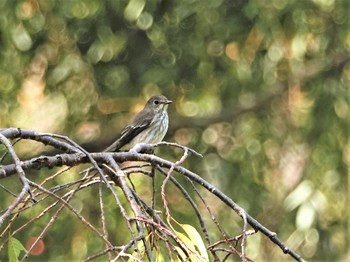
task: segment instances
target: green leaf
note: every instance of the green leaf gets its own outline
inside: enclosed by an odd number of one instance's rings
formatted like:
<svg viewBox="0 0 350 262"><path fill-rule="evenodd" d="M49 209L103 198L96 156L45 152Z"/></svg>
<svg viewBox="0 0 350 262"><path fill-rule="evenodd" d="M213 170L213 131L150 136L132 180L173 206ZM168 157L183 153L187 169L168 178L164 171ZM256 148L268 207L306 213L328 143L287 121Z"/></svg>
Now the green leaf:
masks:
<svg viewBox="0 0 350 262"><path fill-rule="evenodd" d="M206 247L202 239L202 238L196 229L192 226L187 224L183 224L182 227L183 229L189 237L194 245L197 246L198 249L201 255L205 260L205 261L209 261L208 255L207 252Z"/></svg>
<svg viewBox="0 0 350 262"><path fill-rule="evenodd" d="M179 238L186 246L189 250L190 251L189 255L191 261L199 261L204 262L209 261L205 246L199 234L196 230L196 229L189 225L177 223L186 233L186 235L182 233L177 231L173 228L174 231ZM185 259L185 256L181 258ZM197 246L197 251L196 249Z"/></svg>
<svg viewBox="0 0 350 262"><path fill-rule="evenodd" d="M20 241L15 238L10 238L8 244L8 254L9 262L16 262L18 261L18 257L20 253L22 250L26 252L26 250Z"/></svg>

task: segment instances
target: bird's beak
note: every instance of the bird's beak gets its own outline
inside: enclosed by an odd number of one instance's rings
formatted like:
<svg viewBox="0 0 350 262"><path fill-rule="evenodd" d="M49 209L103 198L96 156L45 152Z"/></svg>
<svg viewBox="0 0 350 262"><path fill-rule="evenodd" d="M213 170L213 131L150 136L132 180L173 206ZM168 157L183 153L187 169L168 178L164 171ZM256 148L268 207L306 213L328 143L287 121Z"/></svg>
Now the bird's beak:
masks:
<svg viewBox="0 0 350 262"><path fill-rule="evenodd" d="M168 100L167 101L163 103L168 104L169 104L173 102L174 101Z"/></svg>

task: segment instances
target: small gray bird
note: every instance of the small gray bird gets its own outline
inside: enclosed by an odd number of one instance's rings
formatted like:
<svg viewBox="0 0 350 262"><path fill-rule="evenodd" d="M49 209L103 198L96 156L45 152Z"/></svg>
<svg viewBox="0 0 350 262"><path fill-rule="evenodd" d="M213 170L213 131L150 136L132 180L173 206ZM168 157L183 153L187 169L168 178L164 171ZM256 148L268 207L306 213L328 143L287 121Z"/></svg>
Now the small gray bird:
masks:
<svg viewBox="0 0 350 262"><path fill-rule="evenodd" d="M122 132L120 138L104 150L105 151L114 152L119 150L126 145L130 148L134 146L139 143L154 144L162 141L168 129L169 121L167 110L168 104L173 103L164 96L158 95L159 96L154 96L149 99L146 104L142 111L139 112L134 119Z"/></svg>

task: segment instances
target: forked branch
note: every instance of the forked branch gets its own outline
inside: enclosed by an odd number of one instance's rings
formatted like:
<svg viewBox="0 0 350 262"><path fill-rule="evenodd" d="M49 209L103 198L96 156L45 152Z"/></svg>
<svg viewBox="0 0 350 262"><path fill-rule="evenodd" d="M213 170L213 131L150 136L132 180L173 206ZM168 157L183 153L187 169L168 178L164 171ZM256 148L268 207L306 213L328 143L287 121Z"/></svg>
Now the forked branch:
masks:
<svg viewBox="0 0 350 262"><path fill-rule="evenodd" d="M10 158L10 164L3 164L0 168L0 179L8 178L17 175L22 183L22 189L11 204L0 212L0 223L2 242L0 246L0 252L10 238L31 227L46 214L50 214L52 218L41 231L36 242L43 239L52 226L62 214L62 210L67 210L104 243L104 249L96 250L86 260L92 260L108 254L110 260L121 258L132 258L136 261L153 261L157 253L153 250L163 250L171 260L176 258L181 260L206 261L210 260L209 251L214 261L224 261L230 256L240 256L242 261L251 261L246 253L246 243L251 235L257 232L263 233L274 243L297 261L304 261L301 257L281 241L276 234L265 227L216 187L197 174L181 166L191 154L195 157L200 157L198 153L193 150L177 144L164 142L154 145L137 145L141 147L154 148L160 146L169 146L180 149L184 152L178 161L170 161L151 154L140 154L136 149L125 152L110 153L106 152L96 153L89 153L67 137L51 134L43 134L28 130L11 128L0 130L0 142L4 144ZM206 245L193 241L196 230L191 226L183 224L177 221L167 200L169 196L167 189L174 186L180 194L189 204L197 218L200 225L200 230L204 236ZM200 192L204 189L235 212L243 220L241 232L234 234L225 232L204 196ZM142 195L138 194L133 182L132 175L146 175L154 177L156 172L164 176L160 190L162 201L162 206L158 206L154 203L149 205ZM124 220L130 236L124 245L118 244L109 237L113 233L106 222L106 195L103 188L112 194L116 208ZM54 156L41 156L26 160L19 160L10 141L12 139L30 139L53 147L63 152ZM95 186L99 187L100 221L96 224L90 217L82 215L70 202L76 197L78 193ZM93 166L82 174L78 175L71 181L48 187L49 183L66 174L70 167L81 165L85 163L89 163ZM34 176L28 177L25 171L57 167L66 166L66 168L48 177L39 183L33 182ZM42 206L42 211L20 226L13 228L18 215L37 206ZM223 239L217 239L209 233L207 222L204 218L208 213ZM143 162L126 167L121 164L127 161L138 161ZM3 186L4 193L13 196L13 191ZM190 184L191 192L183 182L179 182L182 177ZM165 212L165 221L156 208ZM201 202L197 203L193 197L193 193L197 195ZM27 251L25 256L29 255L35 243ZM50 204L45 200L50 199L54 201ZM204 204L204 208L199 207L199 203ZM236 247L240 241L241 249ZM153 167L151 172L148 167ZM6 221L7 226L3 227Z"/></svg>

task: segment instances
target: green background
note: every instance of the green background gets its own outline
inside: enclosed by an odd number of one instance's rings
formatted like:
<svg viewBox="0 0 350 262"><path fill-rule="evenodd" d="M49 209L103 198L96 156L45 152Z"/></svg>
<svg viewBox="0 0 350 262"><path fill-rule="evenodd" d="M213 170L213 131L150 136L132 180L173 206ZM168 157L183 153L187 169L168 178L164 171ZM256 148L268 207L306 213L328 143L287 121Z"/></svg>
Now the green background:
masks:
<svg viewBox="0 0 350 262"><path fill-rule="evenodd" d="M184 165L218 187L294 249L308 261L344 261L350 258L349 208L350 122L350 2L345 0L249 0L180 0L176 1L62 0L35 0L19 1L1 0L0 6L0 127L18 127L67 135L91 151L98 151L112 141L151 95L162 93L174 102L169 108L170 128L165 140L188 146L203 154L204 158L200 160L192 155ZM44 238L45 250L39 257L31 256L29 260L80 260L104 248L103 244L95 242L91 235L67 210ZM292 261L285 255L264 236L258 234L248 239L247 256L257 261ZM167 195L174 216L179 222L192 224L199 229L196 218L175 189L170 186ZM241 219L216 200L208 200L223 227L232 236L240 233ZM83 191L74 201L84 215L93 220L99 217L97 187ZM120 215L115 205L110 205L107 214L112 239L123 244L124 228L113 218ZM51 217L47 215L16 237L25 245L30 238L37 235ZM23 158L48 152L49 148L28 142L15 148ZM149 178L141 178L137 180L140 195L146 198L151 194ZM157 155L176 161L180 154L167 149L161 149ZM0 189L2 210L14 199ZM16 191L17 179L7 179L0 182ZM34 211L20 217L18 226L40 211ZM39 182L47 175L48 170L44 170L31 178ZM52 184L67 182L72 178L62 177ZM6 258L6 249L1 251L0 260ZM114 202L106 190L106 202Z"/></svg>

